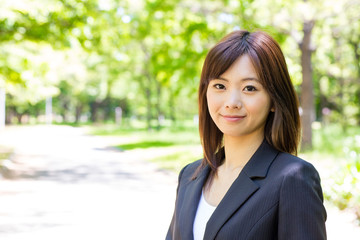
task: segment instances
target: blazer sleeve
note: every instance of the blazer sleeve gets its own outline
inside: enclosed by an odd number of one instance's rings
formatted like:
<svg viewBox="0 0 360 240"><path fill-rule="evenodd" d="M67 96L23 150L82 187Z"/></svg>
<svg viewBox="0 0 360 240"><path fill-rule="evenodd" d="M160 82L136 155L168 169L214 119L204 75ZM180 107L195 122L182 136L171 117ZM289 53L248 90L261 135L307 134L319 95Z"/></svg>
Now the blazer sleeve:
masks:
<svg viewBox="0 0 360 240"><path fill-rule="evenodd" d="M176 209L178 198L178 191L180 186L181 180L181 178L185 169L188 165L186 165L180 172L178 178L178 184L177 188L176 193L175 207L172 219L170 223L170 225L166 236L166 240L170 240L175 239L174 234L174 230L176 218Z"/></svg>
<svg viewBox="0 0 360 240"><path fill-rule="evenodd" d="M279 240L326 240L326 230L325 225L326 217L326 211L323 205L323 198L319 175L315 168L309 163L289 167L285 175L281 184L279 205L279 219L278 232Z"/></svg>

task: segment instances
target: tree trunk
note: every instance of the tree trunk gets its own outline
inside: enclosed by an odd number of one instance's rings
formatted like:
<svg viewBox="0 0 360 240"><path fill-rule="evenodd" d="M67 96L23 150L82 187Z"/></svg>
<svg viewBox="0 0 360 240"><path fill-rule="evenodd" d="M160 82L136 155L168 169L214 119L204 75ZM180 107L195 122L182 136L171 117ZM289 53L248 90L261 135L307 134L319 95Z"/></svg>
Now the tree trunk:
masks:
<svg viewBox="0 0 360 240"><path fill-rule="evenodd" d="M357 74L359 79L360 77L360 54L359 47L360 49L359 45L360 46L358 42L354 41L350 41L350 45L352 46L354 53L354 54L356 61L357 64L355 64L357 69L358 74Z"/></svg>
<svg viewBox="0 0 360 240"><path fill-rule="evenodd" d="M145 90L146 95L147 107L147 115L146 119L147 123L147 129L150 130L151 130L152 126L151 125L151 120L152 116L151 112L152 108L151 99L151 92L150 87L147 87Z"/></svg>
<svg viewBox="0 0 360 240"><path fill-rule="evenodd" d="M150 130L151 130L152 126L151 127L152 111L152 104L151 99L152 95L151 88L151 77L147 71L145 70L143 70L143 74L145 77L147 82L140 80L139 81L141 89L144 91L146 98L146 104L147 108L146 113L146 117L147 129Z"/></svg>
<svg viewBox="0 0 360 240"><path fill-rule="evenodd" d="M68 111L69 113L69 107L70 103L69 105L68 101L64 100L63 104L62 105L63 110L62 111L61 115L62 115L64 123L65 122L69 122Z"/></svg>
<svg viewBox="0 0 360 240"><path fill-rule="evenodd" d="M168 104L169 108L169 115L173 125L174 123L175 125L176 120L175 109L174 110L175 106L175 101L174 99L175 97L173 92L171 92L169 96L169 100Z"/></svg>
<svg viewBox="0 0 360 240"><path fill-rule="evenodd" d="M75 123L79 123L80 119L82 113L83 105L82 103L78 103L75 109Z"/></svg>
<svg viewBox="0 0 360 240"><path fill-rule="evenodd" d="M15 114L13 114L17 111L14 110L14 107L9 107L6 109L6 113L5 116L6 116L5 120L5 124L12 124L12 119Z"/></svg>
<svg viewBox="0 0 360 240"><path fill-rule="evenodd" d="M343 65L341 64L342 56L341 45L340 38L335 36L332 37L334 38L336 43L335 56L335 60L338 64L339 67L340 65L340 77L337 79L339 83L340 88L339 92L340 106L345 106L344 93L345 85L345 80L343 76ZM344 133L347 131L347 121L346 117L344 113L344 107L340 107L339 112L341 117L340 117L339 121L341 125L342 129Z"/></svg>
<svg viewBox="0 0 360 240"><path fill-rule="evenodd" d="M147 49L146 45L142 42L140 45L143 52L144 52L145 58L145 63L143 67L142 72L145 77L147 80L147 84L140 79L140 85L143 89L145 92L146 99L147 105L147 118L146 116L147 124L147 129L151 131L152 125L151 127L152 109L152 105L151 101L152 91L151 92L152 83L153 79L151 74L150 73L148 68L150 63L150 53Z"/></svg>
<svg viewBox="0 0 360 240"><path fill-rule="evenodd" d="M314 26L314 21L307 21L303 23L303 34L304 34L301 44L300 42L301 58L302 74L301 97L301 103L302 113L301 117L303 134L302 132L302 149L312 149L312 124L315 119L314 93L313 90L312 69L311 56L313 50L311 48L311 38L312 30Z"/></svg>
<svg viewBox="0 0 360 240"><path fill-rule="evenodd" d="M158 81L156 81L157 95L157 99L155 109L156 107L157 119L157 130L160 130L161 126L161 119L162 117L161 108L160 104L161 106L161 83Z"/></svg>
<svg viewBox="0 0 360 240"><path fill-rule="evenodd" d="M94 102L90 104L91 120L93 123L98 122L98 111L99 103L96 101L94 101Z"/></svg>
<svg viewBox="0 0 360 240"><path fill-rule="evenodd" d="M23 114L21 114L17 113L16 115L17 121L18 119L18 124L21 124L22 122L22 120Z"/></svg>
<svg viewBox="0 0 360 240"><path fill-rule="evenodd" d="M356 60L357 74L357 82L360 82L360 51L359 46L360 46L358 42L354 41L350 41L350 45L353 47L354 55ZM356 93L356 97L358 109L357 118L357 123L359 127L360 125L360 90L360 86L358 85L356 85L357 88Z"/></svg>

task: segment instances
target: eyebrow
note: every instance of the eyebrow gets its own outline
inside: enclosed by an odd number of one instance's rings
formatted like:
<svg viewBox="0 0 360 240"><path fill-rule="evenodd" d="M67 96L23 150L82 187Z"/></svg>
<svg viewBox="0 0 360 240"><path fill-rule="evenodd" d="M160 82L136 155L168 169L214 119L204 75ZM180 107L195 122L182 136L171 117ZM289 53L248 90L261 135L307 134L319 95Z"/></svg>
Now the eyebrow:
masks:
<svg viewBox="0 0 360 240"><path fill-rule="evenodd" d="M241 81L255 81L260 82L259 79L251 77L249 77L241 79ZM217 77L219 78L214 78L216 79L223 80L229 82L229 80L225 78L221 77Z"/></svg>

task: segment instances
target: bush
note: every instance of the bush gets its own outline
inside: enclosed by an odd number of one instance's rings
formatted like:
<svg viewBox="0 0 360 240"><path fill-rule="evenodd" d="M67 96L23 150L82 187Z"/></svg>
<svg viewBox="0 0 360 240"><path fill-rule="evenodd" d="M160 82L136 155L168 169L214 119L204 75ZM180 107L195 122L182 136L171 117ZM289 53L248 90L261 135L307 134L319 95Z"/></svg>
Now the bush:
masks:
<svg viewBox="0 0 360 240"><path fill-rule="evenodd" d="M345 209L345 208L353 210L357 217L359 225L360 223L360 135L356 135L351 137L347 137L343 143L343 151L348 161L340 167L339 170L334 173L329 180L329 184L327 184L324 188L325 197L332 202L341 209Z"/></svg>

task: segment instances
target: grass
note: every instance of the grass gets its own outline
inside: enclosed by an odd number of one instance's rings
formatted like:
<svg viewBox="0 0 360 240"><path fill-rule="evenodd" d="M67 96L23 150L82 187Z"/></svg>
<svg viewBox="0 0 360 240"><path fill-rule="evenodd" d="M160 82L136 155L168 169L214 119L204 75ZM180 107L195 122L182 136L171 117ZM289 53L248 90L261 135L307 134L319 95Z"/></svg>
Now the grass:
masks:
<svg viewBox="0 0 360 240"><path fill-rule="evenodd" d="M138 148L144 149L156 147L163 147L174 146L175 144L174 142L168 141L162 141L157 140L153 141L143 141L127 144L123 144L116 146L122 150L127 150L140 149Z"/></svg>
<svg viewBox="0 0 360 240"><path fill-rule="evenodd" d="M127 151L139 149L151 149L172 148L180 146L199 146L200 144L197 127L190 121L183 124L178 124L173 127L164 127L158 131L154 130L148 131L140 124L132 124L137 127L126 126L122 127L113 124L101 125L89 127L91 133L96 135L109 136L116 136L123 139L120 144L116 146L121 149ZM344 130L339 124L332 124L321 128L319 124L313 131L313 150L300 151L300 156L306 159L313 159L320 162L322 161L328 165L332 164L338 166L347 161L347 156L354 148L354 138L360 135L360 127L348 127ZM187 156L186 150L182 154L174 152L174 155L162 159L164 162L175 161L181 162L182 155Z"/></svg>
<svg viewBox="0 0 360 240"><path fill-rule="evenodd" d="M332 124L327 126L315 125L313 132L313 150L301 151L299 156L317 165L318 170L325 170L326 175L322 175L322 181L324 196L328 202L342 209L343 208L353 209L360 220L360 190L355 190L360 187L360 127L350 127L344 128L336 124ZM201 158L201 148L197 128L190 125L186 126L165 127L158 131L148 131L143 128L120 128L114 125L106 125L93 127L91 132L98 135L111 136L117 136L122 143L116 146L125 151L135 151L139 149L144 150L144 158L156 163L161 168L177 172L187 164ZM165 154L154 154L162 151L166 149Z"/></svg>
<svg viewBox="0 0 360 240"><path fill-rule="evenodd" d="M12 150L6 147L0 146L0 161L3 160L8 159L12 152Z"/></svg>
<svg viewBox="0 0 360 240"><path fill-rule="evenodd" d="M195 126L192 120L185 120L180 122L172 123L166 120L160 129L156 129L156 127L150 129L150 132L146 127L146 125L143 121L135 120L130 123L127 120L123 125L109 124L103 124L93 125L87 126L91 133L97 135L107 136L122 135L120 136L128 135L132 135L135 133L145 134L148 135L152 133L156 134L156 136L160 134L160 135L164 135L164 133L179 133L184 132L189 133L189 132L193 133L198 134L198 129L196 124ZM153 126L157 126L154 122Z"/></svg>
<svg viewBox="0 0 360 240"><path fill-rule="evenodd" d="M6 153L0 152L0 161L8 158L9 154L10 153Z"/></svg>
<svg viewBox="0 0 360 240"><path fill-rule="evenodd" d="M177 172L188 163L201 158L201 152L200 141L197 127L190 121L172 126L166 126L158 130L148 130L142 127L141 124L137 124L138 127L121 127L114 125L102 125L87 127L90 133L92 134L104 136L116 136L119 140L119 144L114 146L124 151L129 151L144 150L144 157L157 164L161 168ZM166 152L165 155L160 152ZM148 157L149 155L154 157Z"/></svg>
<svg viewBox="0 0 360 240"><path fill-rule="evenodd" d="M192 145L200 143L197 127L195 126L189 126L177 125L173 127L164 127L159 130L153 130L155 129L148 130L142 127L120 127L113 124L109 125L105 125L91 126L87 127L90 134L105 136L115 136L130 139L126 144L118 145L126 150L130 150L138 148L163 147L179 145Z"/></svg>
<svg viewBox="0 0 360 240"><path fill-rule="evenodd" d="M159 165L160 168L169 170L177 172L179 172L181 168L182 168L189 163L201 158L201 156L190 151L180 151L171 154L160 157L154 158L150 161Z"/></svg>
<svg viewBox="0 0 360 240"><path fill-rule="evenodd" d="M163 166L170 166L172 161L175 166L181 165L184 159L190 158L193 159L186 148L192 146L200 146L200 144L197 127L190 121L186 121L173 126L168 125L159 130L151 130L149 131L144 128L144 124L138 123L121 127L114 124L109 124L93 126L87 126L91 134L106 136L115 136L119 137L119 144L115 146L124 151L129 151L139 149L153 149L174 148L173 153L166 157L162 157L154 161ZM332 124L321 128L319 124L313 131L313 150L300 151L300 156L308 160L312 160L323 163L327 165L339 166L347 161L347 154L352 151L354 138L358 135L360 136L360 127L349 127L344 130L339 124ZM184 147L183 151L174 150L180 146ZM175 167L165 167L167 168L178 169ZM195 156L200 155L196 153Z"/></svg>
<svg viewBox="0 0 360 240"><path fill-rule="evenodd" d="M3 172L3 170L2 163L3 165L3 160L9 159L9 158L13 151L12 149L6 147L0 146L0 176L5 176L6 173Z"/></svg>
<svg viewBox="0 0 360 240"><path fill-rule="evenodd" d="M306 151L303 153L318 153L322 155L337 157L343 157L345 152L346 154L349 150L349 149L353 148L355 143L353 139L357 136L360 136L360 127L350 127L344 128L337 124L334 124L322 127L313 129L313 142L314 148L310 151Z"/></svg>

